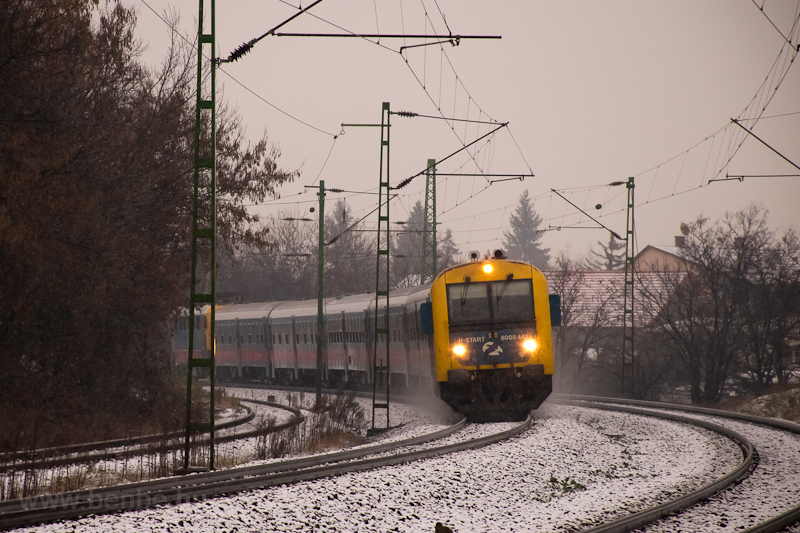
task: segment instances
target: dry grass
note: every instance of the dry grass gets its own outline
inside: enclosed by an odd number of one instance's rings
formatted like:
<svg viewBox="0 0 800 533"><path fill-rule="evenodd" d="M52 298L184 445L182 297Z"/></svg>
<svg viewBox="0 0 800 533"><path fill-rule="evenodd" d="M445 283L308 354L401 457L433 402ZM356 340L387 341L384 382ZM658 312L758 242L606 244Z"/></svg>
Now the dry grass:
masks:
<svg viewBox="0 0 800 533"><path fill-rule="evenodd" d="M779 418L800 423L800 385L786 385L772 388L768 393L758 397L752 396L735 397L720 403L716 408L735 411L756 416Z"/></svg>
<svg viewBox="0 0 800 533"><path fill-rule="evenodd" d="M331 430L313 442L309 442L305 450L310 453L317 453L359 445L365 443L367 439L349 432L338 430Z"/></svg>
<svg viewBox="0 0 800 533"><path fill-rule="evenodd" d="M260 433L257 441L256 450L256 459L278 458L301 453L315 453L360 444L366 441L356 433L363 424L365 414L355 398L354 393L347 393L340 391L334 396L324 395L320 405L312 406L304 424L287 428L277 432L272 431L275 424L274 418L260 418L257 424ZM303 407L306 400L305 395L288 393L285 401L288 405L299 408Z"/></svg>
<svg viewBox="0 0 800 533"><path fill-rule="evenodd" d="M243 409L240 399L230 395L226 388L215 388L215 410L219 411L229 409L236 411Z"/></svg>
<svg viewBox="0 0 800 533"><path fill-rule="evenodd" d="M115 466L105 468L99 463L38 468L34 469L21 460L17 470L0 475L0 501L4 500L109 486L170 476L183 465L183 448L171 449L167 437L159 441L149 444L143 454L119 460ZM314 453L363 443L364 439L354 433L363 425L364 413L353 394L340 393L333 397L325 396L320 406L311 407L304 423L275 432L276 418L262 416L255 422L259 433L254 457L216 452L215 468L230 468L258 459L277 458L305 453ZM209 447L195 442L191 447L190 464L208 464ZM220 410L240 408L238 400L228 395L225 391L217 390L215 401ZM307 399L303 394L287 394L286 403L302 409Z"/></svg>
<svg viewBox="0 0 800 533"><path fill-rule="evenodd" d="M769 394L756 398L751 402L742 406L739 410L746 413L762 416L780 418L796 422L800 422L800 387L794 388Z"/></svg>

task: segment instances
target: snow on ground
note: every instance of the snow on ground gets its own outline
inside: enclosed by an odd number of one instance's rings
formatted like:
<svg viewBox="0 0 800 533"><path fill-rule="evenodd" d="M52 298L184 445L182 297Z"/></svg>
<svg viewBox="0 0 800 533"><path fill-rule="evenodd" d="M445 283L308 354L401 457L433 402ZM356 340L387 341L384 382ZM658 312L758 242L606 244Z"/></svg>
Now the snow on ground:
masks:
<svg viewBox="0 0 800 533"><path fill-rule="evenodd" d="M546 404L537 412L533 427L514 439L477 449L367 472L346 474L322 480L251 491L233 496L114 515L89 517L76 521L30 528L30 532L81 531L287 531L363 532L408 531L433 531L436 521L447 525L456 532L491 531L578 530L666 500L716 479L734 468L743 458L738 446L723 437L700 428L625 414Z"/></svg>
<svg viewBox="0 0 800 533"><path fill-rule="evenodd" d="M737 485L712 497L706 502L693 507L676 516L670 517L642 530L649 532L672 531L737 531L752 527L784 512L800 503L800 435L750 423L686 413L681 415L706 420L732 429L751 441L759 455L759 465L750 476ZM792 531L800 531L799 526Z"/></svg>
<svg viewBox="0 0 800 533"><path fill-rule="evenodd" d="M425 435L445 428L449 423L442 415L399 402L392 402L390 406L390 428L375 435L362 445L351 447L353 449ZM276 403L295 406L308 415L315 402L315 394L299 393L290 391L255 388L228 388L228 394L243 399L253 399L267 402L271 397ZM256 456L256 437L219 445L220 453L237 454L237 466L251 466L279 461L283 459L254 460L244 463L242 461ZM355 432L364 437L372 426L372 398L355 397L356 402L361 406L364 417ZM376 418L376 428L386 428L385 411L381 411ZM288 414L284 421L294 416L288 411L283 411ZM248 404L254 407L260 407L256 404Z"/></svg>

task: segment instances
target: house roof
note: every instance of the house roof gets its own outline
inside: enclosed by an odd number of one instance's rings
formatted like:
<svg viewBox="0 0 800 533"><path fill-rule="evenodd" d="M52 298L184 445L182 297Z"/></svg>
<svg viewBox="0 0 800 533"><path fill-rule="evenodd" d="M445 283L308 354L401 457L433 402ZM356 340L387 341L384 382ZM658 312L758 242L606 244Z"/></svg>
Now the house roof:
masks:
<svg viewBox="0 0 800 533"><path fill-rule="evenodd" d="M567 278L563 283L560 278L566 274L561 271L548 271L544 273L547 278L550 292L561 293L562 317L566 319L564 325L589 327L596 326L621 327L624 312L625 300L623 289L625 282L625 270L615 270L613 271L574 271L566 273ZM636 271L633 296L634 321L638 326L650 321L646 300L642 291L644 287L662 293L669 290L670 284L665 281L663 274L651 271ZM686 273L676 272L679 282Z"/></svg>

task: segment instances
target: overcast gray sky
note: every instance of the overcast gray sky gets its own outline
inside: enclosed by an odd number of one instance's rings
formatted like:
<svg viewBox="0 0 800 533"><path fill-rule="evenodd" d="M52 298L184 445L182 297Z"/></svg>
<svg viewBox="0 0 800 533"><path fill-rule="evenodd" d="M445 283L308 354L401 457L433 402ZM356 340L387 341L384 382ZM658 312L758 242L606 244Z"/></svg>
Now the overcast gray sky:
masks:
<svg viewBox="0 0 800 533"><path fill-rule="evenodd" d="M730 121L734 117L795 164L800 164L800 67L791 65L800 36L799 0L712 0L616 1L325 0L278 31L308 33L500 35L500 40L461 40L459 47L446 44L398 50L423 40L266 37L238 62L223 65L217 79L224 98L237 107L253 141L265 131L282 152L281 167L302 169L301 179L281 189L281 199L253 208L270 217L282 210L303 213L316 203L316 196L303 188L323 178L327 187L373 192L378 186L380 130L370 128L341 128L342 123L381 123L381 102L390 102L392 111L410 111L431 116L510 123L489 139L439 165L439 173L536 174L526 179L487 184L498 178L439 176L437 216L442 228L450 228L462 251L497 249L522 191L528 189L545 224L543 243L555 253L565 249L578 258L609 235L565 201L550 191L555 189L617 233L625 235L626 189L606 185L634 177L637 249L650 244L671 245L680 225L702 214L713 220L756 201L768 208L772 227L781 231L800 225L800 177L710 181L732 175L800 174L798 170ZM390 180L394 184L424 169L427 159L441 159L494 128L490 125L392 116ZM217 1L217 56L226 57L239 45L261 35L297 12L297 0ZM198 0L133 0L139 2L139 35L149 48L144 60L156 64L166 54L168 27L154 12L179 11L181 33L194 35ZM391 208L391 220L404 220L416 200L423 200L424 180L422 176L403 189ZM375 195L328 194L327 203L345 196L357 217L376 207Z"/></svg>

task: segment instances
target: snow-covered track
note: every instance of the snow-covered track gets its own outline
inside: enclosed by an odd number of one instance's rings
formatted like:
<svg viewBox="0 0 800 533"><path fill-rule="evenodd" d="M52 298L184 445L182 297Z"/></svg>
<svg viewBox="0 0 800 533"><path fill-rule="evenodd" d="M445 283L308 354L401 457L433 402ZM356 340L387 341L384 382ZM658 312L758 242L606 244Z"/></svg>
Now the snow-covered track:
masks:
<svg viewBox="0 0 800 533"><path fill-rule="evenodd" d="M438 431L413 438L344 451L289 460L248 467L183 476L110 488L69 493L3 502L0 506L0 530L80 517L92 514L104 514L204 499L249 490L305 481L342 474L407 463L453 452L475 448L507 439L530 428L531 420L530 416L526 421L503 431L478 438L415 451L368 458L365 457L409 446L413 446L445 438L464 428L465 420Z"/></svg>
<svg viewBox="0 0 800 533"><path fill-rule="evenodd" d="M0 472L16 469L21 467L30 468L43 468L111 458L112 454L118 456L119 452L107 452L108 457L104 457L102 450L125 448L134 453L142 453L139 449L143 449L149 444L179 438L185 433L181 430L166 434L154 434L99 441L81 443L77 444L13 452L0 453ZM236 427L247 423L253 420L255 416L253 410L245 406L246 414L237 418L217 425L215 429L220 430Z"/></svg>
<svg viewBox="0 0 800 533"><path fill-rule="evenodd" d="M708 530L713 527L749 532L776 532L800 521L800 490L784 490L774 484L787 483L790 488L798 476L797 458L791 458L772 446L778 441L787 440L785 446L796 452L800 447L800 425L788 421L699 407L653 402L584 396L554 395L552 402L588 406L601 409L631 412L671 419L683 418L688 423L702 426L727 435L739 443L745 457L738 468L714 482L674 500L586 531L623 532L642 527L644 531L677 530ZM683 412L685 416L671 414L676 411ZM764 494L770 494L769 501L765 501ZM741 438L749 444L743 446Z"/></svg>
<svg viewBox="0 0 800 533"><path fill-rule="evenodd" d="M19 452L0 454L0 473L13 470L42 469L108 460L113 460L183 448L185 431L180 430L167 434L158 434L86 443ZM291 420L273 427L270 431L279 431L289 426L301 423L305 419L300 410L276 403L240 398L241 402L259 404L291 411L295 415ZM238 427L253 421L256 413L247 406L243 406L246 412L243 416L215 425L218 432ZM228 442L257 436L260 432L256 429L236 433L217 435L215 439L217 443Z"/></svg>

